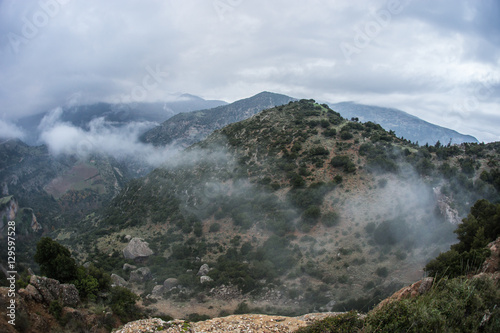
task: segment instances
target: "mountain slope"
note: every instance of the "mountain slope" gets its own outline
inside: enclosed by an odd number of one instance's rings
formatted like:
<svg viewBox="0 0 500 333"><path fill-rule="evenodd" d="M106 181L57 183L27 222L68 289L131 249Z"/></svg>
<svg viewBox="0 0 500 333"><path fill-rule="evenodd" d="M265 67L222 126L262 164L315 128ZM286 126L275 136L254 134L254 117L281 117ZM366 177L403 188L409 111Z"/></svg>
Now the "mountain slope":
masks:
<svg viewBox="0 0 500 333"><path fill-rule="evenodd" d="M434 145L438 140L442 144L460 144L466 142L478 143L478 140L472 136L461 134L453 130L432 124L412 115L400 110L375 106L365 105L349 102L342 102L330 105L333 109L337 111L344 117L348 119L356 117L363 122L371 121L380 125L387 130L393 130L398 137L402 137L413 142L417 142L421 145L429 144Z"/></svg>
<svg viewBox="0 0 500 333"><path fill-rule="evenodd" d="M234 102L228 105L221 106L211 109L179 114L167 120L159 126L152 129L145 133L142 137L144 142L152 143L157 146L174 143L181 146L186 147L207 137L210 133L227 125L247 118L267 108L285 104L295 99L284 95L267 92L262 92L252 97Z"/></svg>
<svg viewBox="0 0 500 333"><path fill-rule="evenodd" d="M88 105L80 105L63 108L59 121L68 123L81 128L87 129L90 122L94 119L103 117L105 121L116 126L120 126L132 122L162 122L178 113L189 112L202 109L211 108L227 104L226 102L215 100L205 100L197 96L186 94L178 96L176 100L168 102L119 104L99 103ZM26 142L30 144L36 144L38 137L38 128L43 118L49 114L49 111L19 119L17 123L27 134Z"/></svg>
<svg viewBox="0 0 500 333"><path fill-rule="evenodd" d="M184 311L175 303L202 293L207 306L202 311L213 316L228 306L217 301L220 293L236 301L248 300L257 306L274 306L273 311L310 311L315 308L331 309L362 308L375 304L382 296L421 277L424 263L455 240L447 211L453 211L459 219L467 213L469 203L483 197L496 202L500 199L496 185L500 148L499 144L419 147L406 140L398 139L376 124L347 121L326 105L319 105L310 100L303 100L263 111L243 121L224 127L180 154L175 162L129 183L115 199L104 214L89 218L77 228L65 230L72 235L72 245L82 255L81 259L104 265L114 273L128 278L122 267L127 262L120 253L131 237L143 238L155 253L134 263L150 270L153 281L131 284L146 294L159 289L163 280L175 278L183 291L167 289L159 295L158 305L166 306L173 311ZM205 263L212 269L200 271L200 266ZM228 285L237 290L227 295ZM205 277L202 284L198 271Z"/></svg>
<svg viewBox="0 0 500 333"><path fill-rule="evenodd" d="M0 144L0 184L2 188L3 195L14 195L19 201L20 207L31 207L39 222L46 228L62 225L77 220L108 201L118 193L123 185L131 178L126 168L114 159L104 156L89 156L86 160L77 159L76 157L63 155L56 157L50 154L46 146L29 146L18 140L9 140Z"/></svg>

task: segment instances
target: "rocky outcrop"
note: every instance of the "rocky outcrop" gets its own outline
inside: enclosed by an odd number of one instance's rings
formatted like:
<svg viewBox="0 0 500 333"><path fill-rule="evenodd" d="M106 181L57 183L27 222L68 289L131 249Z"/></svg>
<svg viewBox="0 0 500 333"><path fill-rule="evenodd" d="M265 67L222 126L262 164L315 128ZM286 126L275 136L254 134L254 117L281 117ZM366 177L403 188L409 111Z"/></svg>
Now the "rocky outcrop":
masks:
<svg viewBox="0 0 500 333"><path fill-rule="evenodd" d="M37 220L36 216L32 210L31 212L31 224L30 226L33 232L37 232L42 230L42 226Z"/></svg>
<svg viewBox="0 0 500 333"><path fill-rule="evenodd" d="M439 210L441 214L445 219L448 222L454 225L457 225L461 223L461 219L460 219L458 211L452 207L452 202L451 198L450 198L445 195L441 193L441 187L435 187L433 189L435 196L437 200L437 205Z"/></svg>
<svg viewBox="0 0 500 333"><path fill-rule="evenodd" d="M162 297L165 290L164 286L162 285L157 285L153 287L151 294L153 298L160 298Z"/></svg>
<svg viewBox="0 0 500 333"><path fill-rule="evenodd" d="M123 266L123 270L125 271L129 271L137 269L138 268L134 265L131 265L127 263L126 262Z"/></svg>
<svg viewBox="0 0 500 333"><path fill-rule="evenodd" d="M490 255L485 261L482 266L481 272L478 274L473 276L473 278L479 278L488 274L497 284L500 283L500 236L496 240L488 244L487 247L490 251Z"/></svg>
<svg viewBox="0 0 500 333"><path fill-rule="evenodd" d="M215 298L218 299L227 301L228 300L239 298L241 296L241 292L238 287L231 285L226 286L225 284L218 286L210 290L210 295Z"/></svg>
<svg viewBox="0 0 500 333"><path fill-rule="evenodd" d="M204 275L200 277L200 283L203 284L208 283L213 281L213 279L208 276Z"/></svg>
<svg viewBox="0 0 500 333"><path fill-rule="evenodd" d="M134 259L147 257L152 255L154 253L153 252L149 247L148 243L139 238L134 237L130 241L127 246L123 249L123 254L126 260L127 259Z"/></svg>
<svg viewBox="0 0 500 333"><path fill-rule="evenodd" d="M385 305L403 299L409 298L413 298L426 293L430 290L434 282L434 278L428 277L418 281L411 285L403 288L398 291L388 298L384 300L376 306L375 311L381 309Z"/></svg>
<svg viewBox="0 0 500 333"><path fill-rule="evenodd" d="M152 275L150 269L146 267L142 267L130 272L130 276L129 281L138 283L145 282L151 279Z"/></svg>
<svg viewBox="0 0 500 333"><path fill-rule="evenodd" d="M0 199L0 229L3 229L5 227L4 222L4 218L8 221L13 221L16 217L19 207L18 203L15 197L13 196L9 196L1 198Z"/></svg>
<svg viewBox="0 0 500 333"><path fill-rule="evenodd" d="M197 322L186 322L182 320L177 320L165 321L158 318L144 319L128 323L114 333L151 332L161 331L170 332L267 332L290 333L315 321L324 319L324 318L341 314L337 313L328 312L326 313L313 313L298 317L289 317L270 315L254 314L234 315Z"/></svg>
<svg viewBox="0 0 500 333"><path fill-rule="evenodd" d="M163 286L166 291L168 291L175 287L176 287L180 284L179 283L178 279L174 278L169 278L164 281Z"/></svg>
<svg viewBox="0 0 500 333"><path fill-rule="evenodd" d="M9 317L4 315L0 317L0 332L12 333L19 332L78 332L101 333L109 332L109 329L104 328L105 325L120 325L110 312L97 314L91 310L78 306L81 305L77 289L71 284L62 284L58 281L53 279L32 275L30 282L26 288L19 289L15 296L15 302L16 306L15 311L15 326L8 323ZM12 298L9 288L4 287L0 287L0 304L9 304ZM57 300L63 307L59 318L55 318L50 309L50 303Z"/></svg>
<svg viewBox="0 0 500 333"><path fill-rule="evenodd" d="M45 303L46 305L50 305L51 301L57 300L64 306L69 306L73 307L78 305L80 303L79 292L73 284L62 284L56 280L44 277L34 275L31 276L29 285L25 288L19 290L19 294L26 298Z"/></svg>
<svg viewBox="0 0 500 333"><path fill-rule="evenodd" d="M209 264L203 264L200 268L197 274L199 276L203 276L207 275L210 269L208 265Z"/></svg>
<svg viewBox="0 0 500 333"><path fill-rule="evenodd" d="M118 275L113 273L111 276L112 283L114 286L125 287L128 285L128 282L124 279Z"/></svg>

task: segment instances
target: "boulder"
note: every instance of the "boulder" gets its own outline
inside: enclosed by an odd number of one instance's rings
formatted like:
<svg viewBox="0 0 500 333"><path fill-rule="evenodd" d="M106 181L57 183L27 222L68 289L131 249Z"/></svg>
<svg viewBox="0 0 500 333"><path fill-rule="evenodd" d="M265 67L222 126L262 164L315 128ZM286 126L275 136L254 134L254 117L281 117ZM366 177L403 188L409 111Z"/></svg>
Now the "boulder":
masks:
<svg viewBox="0 0 500 333"><path fill-rule="evenodd" d="M123 270L125 271L134 270L138 268L134 265L131 265L127 263L126 262L123 266Z"/></svg>
<svg viewBox="0 0 500 333"><path fill-rule="evenodd" d="M30 284L34 286L38 291L41 295L43 300L46 304L50 304L53 300L59 299L60 282L54 279L33 275L30 279Z"/></svg>
<svg viewBox="0 0 500 333"><path fill-rule="evenodd" d="M123 250L123 254L126 259L131 259L142 258L147 257L153 254L153 251L149 248L148 243L139 238L132 238L128 244Z"/></svg>
<svg viewBox="0 0 500 333"><path fill-rule="evenodd" d="M199 276L203 276L207 275L210 269L208 265L209 264L203 264L200 268L197 274Z"/></svg>
<svg viewBox="0 0 500 333"><path fill-rule="evenodd" d="M144 282L149 280L153 277L152 276L150 269L147 267L142 267L140 268L130 272L130 276L129 281L132 282Z"/></svg>
<svg viewBox="0 0 500 333"><path fill-rule="evenodd" d="M29 284L25 288L19 289L18 293L23 297L26 299L30 299L35 301L38 302L42 302L43 298L39 291L33 286L33 285Z"/></svg>
<svg viewBox="0 0 500 333"><path fill-rule="evenodd" d="M205 276L201 276L200 279L200 283L202 284L207 283L213 281L213 279L208 276L204 275Z"/></svg>
<svg viewBox="0 0 500 333"><path fill-rule="evenodd" d="M169 278L164 281L163 286L166 291L168 291L175 287L177 287L179 283L178 279L174 278Z"/></svg>
<svg viewBox="0 0 500 333"><path fill-rule="evenodd" d="M127 286L128 282L124 279L118 275L114 274L111 274L111 276L112 284L116 286L125 287Z"/></svg>
<svg viewBox="0 0 500 333"><path fill-rule="evenodd" d="M79 293L76 287L72 284L62 284L58 281L53 279L32 275L30 279L30 284L25 288L21 294L32 299L49 305L52 301L57 300L61 302L65 306L69 306L76 307L80 302Z"/></svg>
<svg viewBox="0 0 500 333"><path fill-rule="evenodd" d="M164 290L165 290L163 285L156 285L155 287L154 285L152 292L152 296L155 298L161 298L163 296Z"/></svg>
<svg viewBox="0 0 500 333"><path fill-rule="evenodd" d="M75 285L71 284L61 284L60 289L60 298L62 302L63 306L76 307L80 302L79 293Z"/></svg>

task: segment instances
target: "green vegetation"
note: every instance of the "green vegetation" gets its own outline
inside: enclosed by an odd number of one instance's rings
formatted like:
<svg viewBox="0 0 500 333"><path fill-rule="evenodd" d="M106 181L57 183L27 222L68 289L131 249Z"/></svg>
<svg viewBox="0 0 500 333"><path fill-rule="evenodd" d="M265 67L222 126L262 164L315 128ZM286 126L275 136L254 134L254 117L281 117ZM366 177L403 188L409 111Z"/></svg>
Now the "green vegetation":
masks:
<svg viewBox="0 0 500 333"><path fill-rule="evenodd" d="M441 254L426 265L425 270L428 275L441 277L445 276L450 277L457 277L468 273L477 271L489 254L489 250L485 249L486 245L497 238L500 234L500 204L493 204L484 199L476 202L471 209L470 213L455 230L459 243L452 245L450 250Z"/></svg>
<svg viewBox="0 0 500 333"><path fill-rule="evenodd" d="M382 307L368 313L366 317L362 319L354 311L335 317L330 317L314 323L309 326L295 331L301 333L332 332L413 332L417 333L424 332L498 332L500 328L500 309L496 306L500 300L500 292L491 278L466 279L462 277L449 280L442 280L434 286L432 290L422 296L390 302Z"/></svg>
<svg viewBox="0 0 500 333"><path fill-rule="evenodd" d="M139 297L129 290L121 287L115 287L111 288L111 278L107 273L91 264L88 268L81 266L77 266L68 249L57 242L47 237L43 237L37 245L37 251L35 255L35 259L40 266L42 273L48 277L56 279L64 283L73 283L78 290L80 298L87 301L97 301L99 295L110 292L109 299L106 295L98 300L111 307L112 311L124 322L137 319L143 316L136 304ZM56 300L50 303L49 311L53 316L63 324L61 316L62 310L62 305Z"/></svg>
<svg viewBox="0 0 500 333"><path fill-rule="evenodd" d="M500 300L500 293L492 280L488 278L468 279L456 278L449 280L442 280L428 293L416 298L411 298L389 303L380 309L371 312L364 321L366 325L362 332L385 332L389 331L396 332L497 332L500 328L500 310L495 306Z"/></svg>
<svg viewBox="0 0 500 333"><path fill-rule="evenodd" d="M498 175L498 148L494 145L422 146L400 139L375 123L360 123L357 119L346 120L326 105L320 105L311 100L303 100L263 111L248 119L217 130L205 140L190 147L183 153L178 165L156 169L147 176L130 182L116 197L108 207L87 218L76 228L71 229L77 237L74 247L82 251L82 258L102 270L123 275L123 263L135 263L125 260L119 250L125 246L125 234L143 237L155 253L138 265L150 268L155 283L176 277L182 287L164 294L174 301L187 301L223 284L237 286L241 292L258 296L262 291L278 289L303 304L309 300L318 309L335 299L335 310L358 309L366 311L379 300L401 286L401 280L390 284L388 278L396 265L413 270L408 259L420 254L430 257L439 243L453 242L453 233L442 212L433 206L436 196L464 217L469 203L485 198L494 203L500 202L496 186ZM79 272L79 288L91 297L96 294L96 275L84 278ZM200 260L213 268L208 274L213 280L202 285L196 274L200 266ZM143 284L145 294L150 293L154 283L150 281ZM415 185L418 199L404 188ZM369 273L353 277L350 268ZM395 196L386 201L380 194L390 192ZM313 286L304 290L296 281ZM365 195L366 201L355 200Z"/></svg>

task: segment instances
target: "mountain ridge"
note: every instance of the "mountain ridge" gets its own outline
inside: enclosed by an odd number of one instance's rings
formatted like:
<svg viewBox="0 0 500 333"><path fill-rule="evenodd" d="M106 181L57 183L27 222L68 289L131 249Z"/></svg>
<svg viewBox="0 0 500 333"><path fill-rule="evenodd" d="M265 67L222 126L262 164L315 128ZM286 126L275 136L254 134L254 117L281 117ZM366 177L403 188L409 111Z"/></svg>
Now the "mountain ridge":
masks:
<svg viewBox="0 0 500 333"><path fill-rule="evenodd" d="M466 142L478 143L477 139L470 135L461 134L454 130L430 123L420 118L398 109L360 104L353 102L341 102L339 103L329 103L329 105L343 115L345 118L350 119L357 116L361 122L371 121L381 125L385 129L394 131L398 137L402 137L413 142L417 142L421 145L429 144L434 145L438 141L442 144L460 144Z"/></svg>

